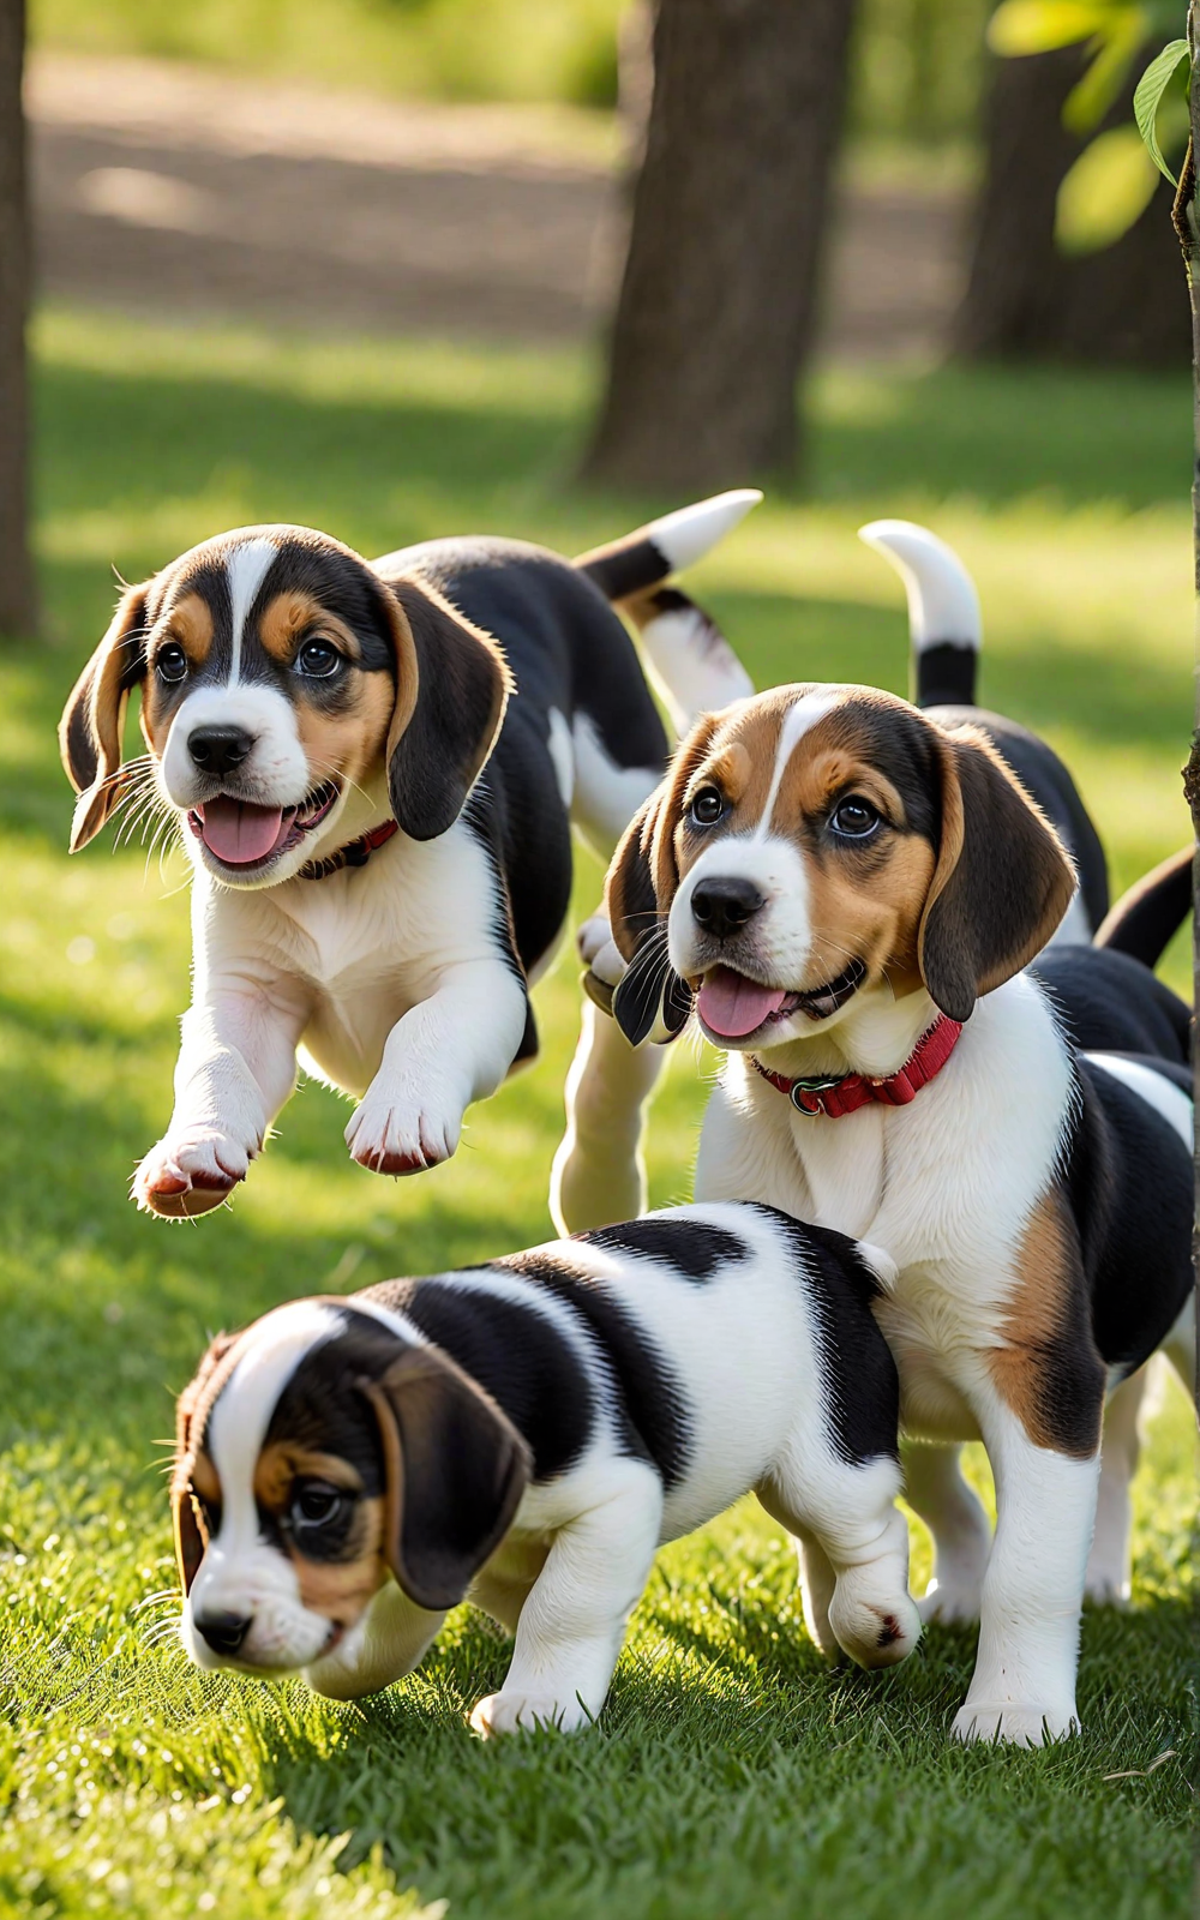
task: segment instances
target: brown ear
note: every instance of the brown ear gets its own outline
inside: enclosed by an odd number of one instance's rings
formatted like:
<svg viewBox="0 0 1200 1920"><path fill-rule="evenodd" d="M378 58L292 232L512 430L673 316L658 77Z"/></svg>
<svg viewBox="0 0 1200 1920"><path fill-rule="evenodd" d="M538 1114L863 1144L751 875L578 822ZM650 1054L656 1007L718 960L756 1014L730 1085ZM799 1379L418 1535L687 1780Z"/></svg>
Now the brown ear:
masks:
<svg viewBox="0 0 1200 1920"><path fill-rule="evenodd" d="M512 680L497 642L459 614L432 588L410 580L389 582L397 660L397 697L386 748L391 805L398 824L412 838L424 842L445 833L458 817L474 783L492 751L502 721Z"/></svg>
<svg viewBox="0 0 1200 1920"><path fill-rule="evenodd" d="M171 1494L175 1549L183 1593L187 1595L199 1569L207 1544L201 1525L192 1486L194 1459L193 1428L196 1415L202 1401L208 1402L217 1371L239 1336L220 1332L211 1342L193 1379L178 1397L176 1408L176 1442Z"/></svg>
<svg viewBox="0 0 1200 1920"><path fill-rule="evenodd" d="M631 1044L638 1045L649 1038L661 1043L674 1039L686 1023L692 1008L692 992L671 967L667 954L667 919L680 879L674 841L686 789L716 730L716 716L705 715L677 751L668 775L630 823L615 853L606 878L605 901L614 942L629 966L611 996L611 1012Z"/></svg>
<svg viewBox="0 0 1200 1920"><path fill-rule="evenodd" d="M969 1018L976 999L1011 978L1043 948L1066 912L1076 884L1073 867L1055 832L985 738L970 728L948 734L934 727L941 770L942 798L941 842L918 933L918 962L925 986L938 1007L956 1021Z"/></svg>
<svg viewBox="0 0 1200 1920"><path fill-rule="evenodd" d="M415 1605L438 1613L457 1605L509 1527L530 1476L530 1455L523 1438L491 1398L446 1356L428 1348L408 1348L378 1381L364 1380L359 1384L376 1411L386 1470L385 1554L397 1582Z"/></svg>
<svg viewBox="0 0 1200 1920"><path fill-rule="evenodd" d="M64 766L78 796L68 849L73 853L87 844L101 830L119 797L123 723L130 691L145 675L146 583L124 591L109 629L80 676L65 707L59 727L60 750Z"/></svg>

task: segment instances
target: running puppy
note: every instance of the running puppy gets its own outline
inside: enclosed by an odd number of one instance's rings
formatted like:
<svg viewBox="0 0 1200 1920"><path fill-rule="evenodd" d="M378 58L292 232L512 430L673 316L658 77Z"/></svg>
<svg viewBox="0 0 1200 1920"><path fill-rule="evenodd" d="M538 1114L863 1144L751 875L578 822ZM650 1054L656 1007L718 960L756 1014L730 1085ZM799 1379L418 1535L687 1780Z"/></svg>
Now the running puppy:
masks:
<svg viewBox="0 0 1200 1920"><path fill-rule="evenodd" d="M315 1690L340 1699L375 1692L414 1668L437 1635L448 1609L468 1597L517 1635L504 1687L474 1707L472 1727L488 1736L543 1722L577 1730L603 1707L630 1612L643 1592L658 1545L704 1524L750 1488L820 1565L806 1585L806 1620L821 1649L875 1668L901 1661L919 1638L919 1618L907 1591L907 1529L893 1502L899 1490L896 1369L870 1312L887 1256L761 1207L724 1205L670 1211L458 1272L386 1283L348 1297L297 1300L213 1344L179 1402L173 1504L184 1603L182 1641L197 1664L279 1676L300 1670Z"/></svg>
<svg viewBox="0 0 1200 1920"><path fill-rule="evenodd" d="M983 1612L977 1669L953 1728L958 1737L1037 1741L1074 1729L1079 1615L1096 1515L1104 1398L1167 1342L1181 1362L1191 1295L1192 1107L1173 1063L1083 1056L1067 1037L1055 997L1026 966L1048 943L1075 895L1075 874L1054 831L979 731L943 728L904 701L866 687L806 685L781 688L700 720L678 752L670 775L630 828L607 877L612 934L629 966L611 1004L631 1040L671 1037L695 1009L703 1033L728 1056L704 1123L695 1184L700 1200L757 1200L888 1249L899 1271L874 1310L899 1365L904 1430L937 1443L982 1437L996 1473L1000 1519L989 1555L956 1555L956 1508L935 1451L909 1466L909 1499L942 1520L934 1611ZM1179 1022L1160 1022L1159 986L1144 969L1146 1008L1134 1028L1178 1046ZM1117 957L1077 946L1070 963L1103 999ZM1108 1011L1107 1031L1122 1032L1140 969L1131 960Z"/></svg>
<svg viewBox="0 0 1200 1920"><path fill-rule="evenodd" d="M177 824L193 866L194 1002L184 1018L171 1125L137 1170L133 1195L145 1210L172 1217L218 1206L245 1174L295 1083L299 1047L310 1070L359 1100L345 1133L354 1160L381 1174L417 1173L454 1154L466 1109L537 1051L527 988L553 955L569 909L573 820L606 855L666 764L667 741L633 645L610 603L638 594L710 549L761 496L743 490L688 508L572 565L549 552L513 541L472 538L428 542L370 564L327 535L285 525L242 529L205 543L123 596L113 622L69 699L60 729L64 763L78 794L70 848L82 848L122 805L159 807ZM680 658L674 625L665 669L684 708L748 685L720 636L697 615L688 628L696 644ZM648 1072L607 1034L588 1055L593 1105L608 1105L635 1146ZM148 756L122 767L122 720L136 686Z"/></svg>

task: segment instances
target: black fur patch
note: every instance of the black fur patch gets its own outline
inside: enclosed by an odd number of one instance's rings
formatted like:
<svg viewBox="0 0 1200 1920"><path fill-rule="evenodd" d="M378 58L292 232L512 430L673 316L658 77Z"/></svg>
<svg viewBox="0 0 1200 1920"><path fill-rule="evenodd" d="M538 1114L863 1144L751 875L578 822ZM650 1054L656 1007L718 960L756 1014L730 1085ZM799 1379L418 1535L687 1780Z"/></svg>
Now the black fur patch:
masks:
<svg viewBox="0 0 1200 1920"><path fill-rule="evenodd" d="M1191 1014L1186 1005L1141 962L1119 951L1095 947L1065 946L1048 949L1038 956L1030 971L1047 990L1067 1038L1078 1050L1148 1054L1185 1065L1189 1062Z"/></svg>
<svg viewBox="0 0 1200 1920"><path fill-rule="evenodd" d="M730 1232L704 1223L673 1216L669 1218L650 1218L595 1230L571 1237L599 1247L664 1261L693 1281L704 1282L724 1263L745 1261L751 1252L746 1243Z"/></svg>
<svg viewBox="0 0 1200 1920"><path fill-rule="evenodd" d="M944 705L961 705L970 706L974 704L978 663L978 650L974 645L954 642L943 642L920 649L916 656L915 666L916 672L915 704L924 709Z"/></svg>
<svg viewBox="0 0 1200 1920"><path fill-rule="evenodd" d="M367 1296L404 1315L489 1393L524 1437L534 1457L534 1480L547 1481L566 1471L586 1447L594 1419L593 1393L585 1369L560 1331L536 1310L485 1292L487 1269L482 1269L480 1287L456 1286L438 1278L398 1280L367 1290Z"/></svg>
<svg viewBox="0 0 1200 1920"><path fill-rule="evenodd" d="M584 1322L609 1370L628 1424L627 1443L631 1452L654 1463L667 1490L676 1485L686 1471L691 1427L676 1379L648 1336L609 1293L602 1281L543 1254L517 1254L492 1263L497 1271L511 1271L541 1287L569 1306Z"/></svg>
<svg viewBox="0 0 1200 1920"><path fill-rule="evenodd" d="M881 1295L880 1283L851 1238L829 1229L801 1223L778 1209L756 1203L757 1210L772 1220L794 1247L800 1278L814 1307L822 1349L830 1423L837 1452L847 1461L861 1465L880 1456L898 1459L899 1411L899 1376L890 1350L874 1318L871 1303Z"/></svg>

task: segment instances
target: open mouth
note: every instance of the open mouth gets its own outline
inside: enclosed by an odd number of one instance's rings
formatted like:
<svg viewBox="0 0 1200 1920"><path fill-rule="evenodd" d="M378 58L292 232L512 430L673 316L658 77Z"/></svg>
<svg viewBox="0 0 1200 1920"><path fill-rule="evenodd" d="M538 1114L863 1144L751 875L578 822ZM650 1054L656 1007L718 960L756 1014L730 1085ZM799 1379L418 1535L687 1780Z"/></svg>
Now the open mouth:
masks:
<svg viewBox="0 0 1200 1920"><path fill-rule="evenodd" d="M224 866L244 871L259 868L296 846L323 821L339 797L340 787L336 781L326 781L312 791L297 807L283 808L265 806L222 794L194 807L187 815L189 828L200 839L209 853Z"/></svg>
<svg viewBox="0 0 1200 1920"><path fill-rule="evenodd" d="M764 986L724 966L716 966L704 976L697 995L697 1012L706 1030L717 1040L742 1040L799 1012L816 1021L828 1018L851 998L866 976L867 970L863 962L854 958L840 976L814 989L798 992Z"/></svg>

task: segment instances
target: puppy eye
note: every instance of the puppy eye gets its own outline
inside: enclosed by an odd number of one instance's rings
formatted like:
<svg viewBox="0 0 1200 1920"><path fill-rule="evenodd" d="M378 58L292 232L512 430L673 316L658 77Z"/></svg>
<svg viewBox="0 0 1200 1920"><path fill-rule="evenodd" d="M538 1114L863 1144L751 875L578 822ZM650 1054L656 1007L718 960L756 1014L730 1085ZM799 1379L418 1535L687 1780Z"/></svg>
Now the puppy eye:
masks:
<svg viewBox="0 0 1200 1920"><path fill-rule="evenodd" d="M308 677L327 678L335 674L343 661L343 656L331 642L322 638L314 638L305 642L299 650L296 660L297 671Z"/></svg>
<svg viewBox="0 0 1200 1920"><path fill-rule="evenodd" d="M725 801L717 787L702 787L694 796L689 810L693 822L700 826L710 826L717 823L722 817L725 811Z"/></svg>
<svg viewBox="0 0 1200 1920"><path fill-rule="evenodd" d="M829 819L829 824L833 831L843 837L860 840L870 837L881 823L881 816L876 808L862 796L852 795L839 802Z"/></svg>
<svg viewBox="0 0 1200 1920"><path fill-rule="evenodd" d="M351 1497L343 1491L320 1481L299 1482L293 1493L289 1514L292 1527L297 1533L314 1532L329 1526L348 1511Z"/></svg>
<svg viewBox="0 0 1200 1920"><path fill-rule="evenodd" d="M182 682L188 673L187 657L182 647L176 643L168 643L158 651L155 661L155 668L159 677L164 683L172 685Z"/></svg>

